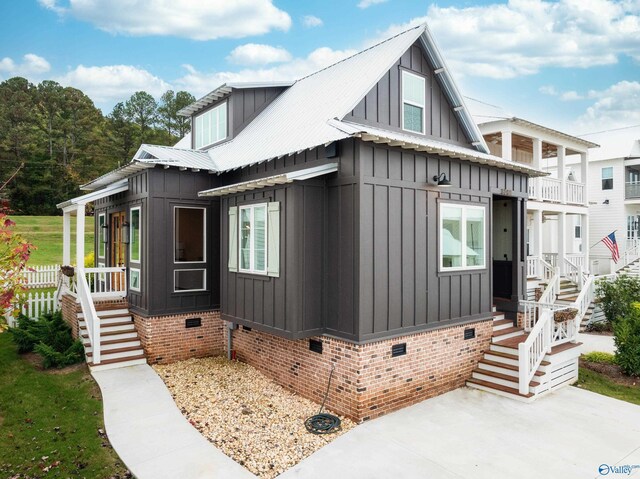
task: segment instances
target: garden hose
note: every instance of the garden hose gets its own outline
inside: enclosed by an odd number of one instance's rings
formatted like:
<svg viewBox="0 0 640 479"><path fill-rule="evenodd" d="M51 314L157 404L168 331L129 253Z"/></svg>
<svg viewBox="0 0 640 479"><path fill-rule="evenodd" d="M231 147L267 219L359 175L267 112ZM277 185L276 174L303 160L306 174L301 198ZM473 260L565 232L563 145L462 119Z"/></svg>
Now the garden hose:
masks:
<svg viewBox="0 0 640 479"><path fill-rule="evenodd" d="M330 373L326 391L320 408L318 414L310 417L305 420L305 426L308 432L315 434L327 434L337 432L340 428L341 422L338 417L327 413L322 413L329 393L333 372L334 374L335 366L333 363Z"/></svg>

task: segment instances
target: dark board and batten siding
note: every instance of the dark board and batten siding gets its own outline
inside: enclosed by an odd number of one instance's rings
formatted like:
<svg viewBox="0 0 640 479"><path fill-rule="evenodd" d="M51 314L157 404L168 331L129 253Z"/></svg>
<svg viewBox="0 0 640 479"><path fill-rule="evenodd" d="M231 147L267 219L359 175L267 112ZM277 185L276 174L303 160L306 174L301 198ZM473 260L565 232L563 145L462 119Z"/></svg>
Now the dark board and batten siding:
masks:
<svg viewBox="0 0 640 479"><path fill-rule="evenodd" d="M139 292L129 290L128 298L129 304L134 311L145 311L148 306L148 298L144 291L149 283L149 265L148 258L150 258L149 245L145 235L149 230L148 206L149 182L148 171L144 171L128 179L129 189L125 191L94 202L94 217L95 221L94 234L95 265L104 262L105 266L109 266L111 261L110 243L105 247L106 253L105 258L98 258L100 235L98 221L98 216L104 212L107 223L111 214L124 211L126 216L126 221L130 221L130 208L141 206L142 220L142 235L140 272L141 291ZM129 262L129 248L127 244L125 257L127 267L132 266ZM138 266L137 262L134 266Z"/></svg>
<svg viewBox="0 0 640 479"><path fill-rule="evenodd" d="M402 132L402 94L401 90L403 70L415 73L425 78L426 95L425 100L425 135L461 145L470 145L458 121L438 83L432 69L420 43L416 42L378 82L345 118L345 120L393 129Z"/></svg>
<svg viewBox="0 0 640 479"><path fill-rule="evenodd" d="M526 177L510 172L462 161L430 156L362 142L359 155L362 172L359 206L360 237L358 254L359 272L359 318L358 341L366 341L400 335L414 331L474 320L491 316L492 295L491 288L491 212L492 196L496 191L509 190L516 196L526 195ZM438 205L442 202L459 202L484 206L486 210L486 269L452 272L439 272L439 218ZM435 187L431 177L445 171L454 186L446 189Z"/></svg>

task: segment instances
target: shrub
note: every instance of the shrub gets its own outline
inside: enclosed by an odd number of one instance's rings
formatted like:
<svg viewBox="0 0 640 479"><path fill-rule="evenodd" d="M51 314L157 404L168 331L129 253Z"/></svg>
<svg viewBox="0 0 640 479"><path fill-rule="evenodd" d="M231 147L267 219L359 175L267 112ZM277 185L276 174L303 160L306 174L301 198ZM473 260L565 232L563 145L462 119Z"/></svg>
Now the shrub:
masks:
<svg viewBox="0 0 640 479"><path fill-rule="evenodd" d="M610 322L608 321L599 321L597 322L593 322L589 323L586 327L586 331L589 332L610 332L612 331L612 327Z"/></svg>
<svg viewBox="0 0 640 479"><path fill-rule="evenodd" d="M604 352L600 352L594 351L595 352L590 352L582 355L582 359L586 361L596 363L600 363L615 364L615 358L614 354Z"/></svg>
<svg viewBox="0 0 640 479"><path fill-rule="evenodd" d="M620 318L627 317L630 312L632 303L640 300L640 279L627 275L618 275L614 281L598 281L596 287L596 296L599 300L607 321L614 323Z"/></svg>
<svg viewBox="0 0 640 479"><path fill-rule="evenodd" d="M613 324L614 334L614 341L617 349L616 354L616 363L620 366L624 373L633 376L640 376L640 303L632 303L629 313L626 316L618 318Z"/></svg>
<svg viewBox="0 0 640 479"><path fill-rule="evenodd" d="M18 316L16 327L9 330L20 353L30 352L34 351L43 357L43 364L44 368L57 367L62 367L82 361L84 357L84 349L81 341L74 341L71 334L71 330L62 318L62 313L58 312L44 314L37 320L30 319L23 315Z"/></svg>
<svg viewBox="0 0 640 479"><path fill-rule="evenodd" d="M84 267L87 268L91 268L95 267L95 253L93 252L89 252L91 253L86 254L84 258Z"/></svg>

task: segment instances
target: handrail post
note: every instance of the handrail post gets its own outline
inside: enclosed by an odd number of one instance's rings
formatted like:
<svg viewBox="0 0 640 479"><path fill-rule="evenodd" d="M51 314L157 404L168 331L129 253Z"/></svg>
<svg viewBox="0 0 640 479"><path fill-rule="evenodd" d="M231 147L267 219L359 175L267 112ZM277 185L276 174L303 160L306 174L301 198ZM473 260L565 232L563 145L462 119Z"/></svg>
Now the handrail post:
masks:
<svg viewBox="0 0 640 479"><path fill-rule="evenodd" d="M524 343L520 343L518 346L519 352L519 393L524 395L528 393L528 376L529 352Z"/></svg>

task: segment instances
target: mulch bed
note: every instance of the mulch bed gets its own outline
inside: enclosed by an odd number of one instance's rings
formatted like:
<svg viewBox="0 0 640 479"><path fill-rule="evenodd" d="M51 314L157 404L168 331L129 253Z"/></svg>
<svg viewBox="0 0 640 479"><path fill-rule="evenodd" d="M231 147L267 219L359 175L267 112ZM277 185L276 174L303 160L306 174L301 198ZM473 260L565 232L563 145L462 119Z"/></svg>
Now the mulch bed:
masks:
<svg viewBox="0 0 640 479"><path fill-rule="evenodd" d="M192 359L168 365L153 365L156 371L166 384L179 408L194 427L218 448L245 468L262 478L272 479L297 463L356 425L348 419L341 417L342 429L334 434L314 435L305 430L304 420L318 412L319 405L286 390L247 364L216 356L216 358Z"/></svg>
<svg viewBox="0 0 640 479"><path fill-rule="evenodd" d="M37 369L44 372L51 374L57 375L62 374L68 374L80 370L87 369L86 362L83 361L78 363L61 368L53 368L45 369L43 366L43 358L38 354L34 352L30 352L28 353L24 353L20 355L22 359L31 364Z"/></svg>
<svg viewBox="0 0 640 479"><path fill-rule="evenodd" d="M602 374L615 383L620 385L640 388L640 378L628 376L624 374L618 365L606 363L599 363L591 362L580 359L580 366Z"/></svg>

